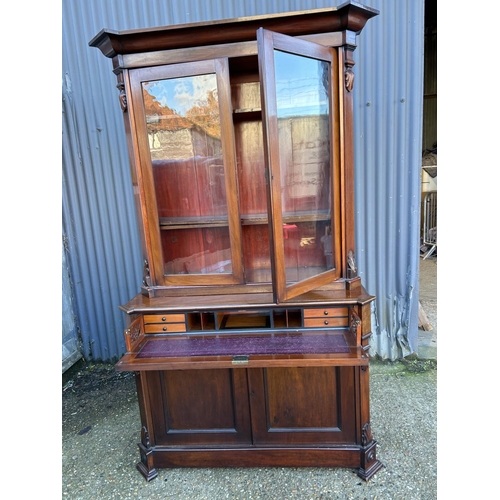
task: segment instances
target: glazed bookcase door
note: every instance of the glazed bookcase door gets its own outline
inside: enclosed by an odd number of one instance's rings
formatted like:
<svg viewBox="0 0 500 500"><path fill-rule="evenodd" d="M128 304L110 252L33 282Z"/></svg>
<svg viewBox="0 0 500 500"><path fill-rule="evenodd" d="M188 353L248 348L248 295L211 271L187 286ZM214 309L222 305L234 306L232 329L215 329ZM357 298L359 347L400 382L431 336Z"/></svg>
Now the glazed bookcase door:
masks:
<svg viewBox="0 0 500 500"><path fill-rule="evenodd" d="M340 275L339 263L340 239L340 192L338 168L338 120L334 117L338 110L335 87L336 55L334 49L269 31L261 28L257 31L265 155L268 180L268 203L270 207L270 236L273 255L273 275L275 298L279 303L337 279Z"/></svg>
<svg viewBox="0 0 500 500"><path fill-rule="evenodd" d="M232 128L228 63L225 58L205 61L140 69L130 71L130 83L134 110L143 206L146 213L150 266L156 285L181 285L230 284L241 283L243 279L241 235L236 194L234 139Z"/></svg>

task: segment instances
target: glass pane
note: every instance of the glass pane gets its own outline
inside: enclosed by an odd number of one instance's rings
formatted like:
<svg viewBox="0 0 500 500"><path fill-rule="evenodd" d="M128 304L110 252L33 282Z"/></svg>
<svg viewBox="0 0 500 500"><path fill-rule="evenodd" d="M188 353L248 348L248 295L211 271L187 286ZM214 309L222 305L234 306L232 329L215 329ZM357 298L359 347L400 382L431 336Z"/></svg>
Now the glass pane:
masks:
<svg viewBox="0 0 500 500"><path fill-rule="evenodd" d="M275 69L280 162L282 193L283 231L286 276L287 282L297 282L333 268L331 184L330 172L329 85L330 66L327 62L275 50Z"/></svg>
<svg viewBox="0 0 500 500"><path fill-rule="evenodd" d="M162 240L164 270L165 274L187 274L228 273L232 272L226 196L216 75L207 74L146 82L142 84L149 144Z"/></svg>

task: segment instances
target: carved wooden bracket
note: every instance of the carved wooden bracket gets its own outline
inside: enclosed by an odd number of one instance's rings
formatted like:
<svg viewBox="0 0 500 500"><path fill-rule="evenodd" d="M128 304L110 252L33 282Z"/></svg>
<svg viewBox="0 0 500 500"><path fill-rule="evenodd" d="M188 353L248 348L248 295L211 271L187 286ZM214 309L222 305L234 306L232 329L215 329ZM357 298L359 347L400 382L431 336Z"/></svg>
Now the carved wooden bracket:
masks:
<svg viewBox="0 0 500 500"><path fill-rule="evenodd" d="M147 287L150 287L151 285L151 278L150 273L149 264L147 260L144 260L143 271L143 285Z"/></svg>
<svg viewBox="0 0 500 500"><path fill-rule="evenodd" d="M347 69L346 69L344 74L345 80L345 86L348 92L351 92L354 84L354 72L349 68Z"/></svg>
<svg viewBox="0 0 500 500"><path fill-rule="evenodd" d="M146 427L147 426L143 426L141 430L141 442L145 448L149 449L151 446L150 440L149 433Z"/></svg>
<svg viewBox="0 0 500 500"><path fill-rule="evenodd" d="M119 100L121 108L123 112L127 111L127 98L125 92L125 87L123 82L121 82L117 84L117 88L118 88L120 92L119 95Z"/></svg>
<svg viewBox="0 0 500 500"><path fill-rule="evenodd" d="M358 275L357 274L357 269L355 259L355 255L353 251L354 250L349 250L347 258L347 266L348 270L349 278L353 278Z"/></svg>
<svg viewBox="0 0 500 500"><path fill-rule="evenodd" d="M352 53L355 47L356 46L346 46L344 65L344 75L345 87L348 92L352 91L354 83L354 77L355 77L352 67L356 64L352 58Z"/></svg>
<svg viewBox="0 0 500 500"><path fill-rule="evenodd" d="M370 444L373 440L370 424L369 422L366 422L363 427L362 430L361 443L363 447L364 447Z"/></svg>
<svg viewBox="0 0 500 500"><path fill-rule="evenodd" d="M347 91L350 92L352 91L354 83L354 78L355 76L353 70L352 72L352 68L355 64L353 60L347 57L344 63L345 69L344 74L345 86Z"/></svg>
<svg viewBox="0 0 500 500"><path fill-rule="evenodd" d="M350 325L350 329L353 335L356 335L358 327L361 325L361 320L354 310L351 311Z"/></svg>

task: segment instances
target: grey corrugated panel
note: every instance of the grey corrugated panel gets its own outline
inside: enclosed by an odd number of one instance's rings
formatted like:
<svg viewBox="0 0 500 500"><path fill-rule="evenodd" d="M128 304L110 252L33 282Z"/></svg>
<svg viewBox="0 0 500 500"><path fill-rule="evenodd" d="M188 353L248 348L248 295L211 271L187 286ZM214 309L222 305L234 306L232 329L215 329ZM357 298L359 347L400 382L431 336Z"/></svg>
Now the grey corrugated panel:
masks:
<svg viewBox="0 0 500 500"><path fill-rule="evenodd" d="M88 47L88 41L103 28L122 30L341 5L342 1L196 0L171 1L113 0L68 0L63 3L63 71L65 106L67 124L64 136L64 193L63 214L69 242L69 257L84 352L87 358L108 360L120 356L124 350L122 331L125 321L117 307L128 300L138 291L142 277L141 261L124 131L111 64L97 49ZM421 137L422 118L423 0L373 0L364 2L382 13L368 22L359 39L359 46L354 53L356 64L355 101L356 214L357 262L367 290L377 296L373 317L372 351L386 358L395 358L414 351L417 339Z"/></svg>
<svg viewBox="0 0 500 500"><path fill-rule="evenodd" d="M68 369L82 357L77 330L76 317L73 304L73 297L71 283L66 261L66 253L64 239L62 245L62 371L64 373Z"/></svg>
<svg viewBox="0 0 500 500"><path fill-rule="evenodd" d="M63 171L65 185L64 226L68 236L70 269L73 279L82 345L85 358L109 360L118 357L124 350L122 313L118 309L118 304L125 302L140 286L140 257L131 186L121 113L117 99L116 83L106 60L100 61L87 45L96 30L89 13L82 9L91 4L72 2L72 7L63 20L63 89L65 124Z"/></svg>
<svg viewBox="0 0 500 500"><path fill-rule="evenodd" d="M408 354L416 349L418 328L418 297L420 186L421 146L422 140L423 1L395 2L387 0L374 0L369 5L380 10L381 14L369 22L361 34L358 48L355 53L359 66L356 72L358 78L355 88L355 144L357 225L356 229L358 262L366 288L377 297L373 310L373 328L372 349L382 357L394 359Z"/></svg>

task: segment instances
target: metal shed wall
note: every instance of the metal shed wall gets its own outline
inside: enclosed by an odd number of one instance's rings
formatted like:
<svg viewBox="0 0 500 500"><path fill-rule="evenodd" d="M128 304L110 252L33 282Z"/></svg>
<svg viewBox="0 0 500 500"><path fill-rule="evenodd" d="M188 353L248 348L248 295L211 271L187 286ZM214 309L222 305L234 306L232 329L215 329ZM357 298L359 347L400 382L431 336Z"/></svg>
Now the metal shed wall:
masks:
<svg viewBox="0 0 500 500"><path fill-rule="evenodd" d="M74 290L76 313L84 358L112 362L125 351L123 338L124 318L118 307L138 292L142 277L141 258L125 137L115 78L109 61L97 49L88 47L89 40L103 28L122 30L342 5L343 0L188 0L167 2L163 0L64 0L62 8L63 180L63 228L70 274ZM359 45L355 53L355 123L357 264L367 291L377 296L373 311L372 353L392 359L411 354L417 346L421 146L422 142L424 13L424 0L371 0L366 4L380 10L380 15L369 21L358 39Z"/></svg>

